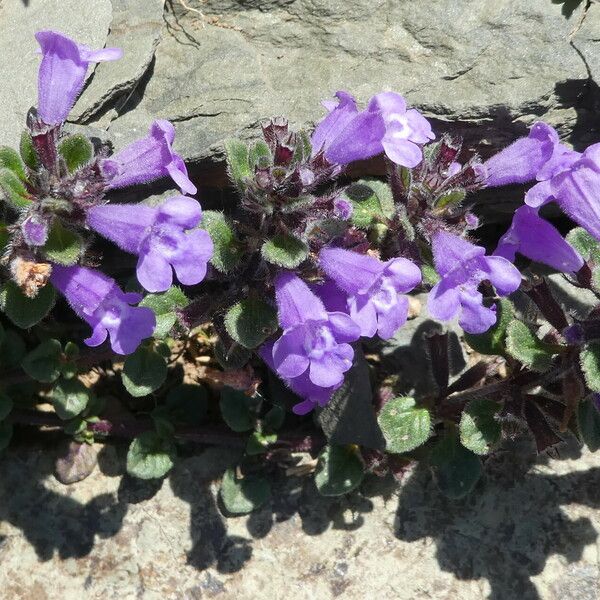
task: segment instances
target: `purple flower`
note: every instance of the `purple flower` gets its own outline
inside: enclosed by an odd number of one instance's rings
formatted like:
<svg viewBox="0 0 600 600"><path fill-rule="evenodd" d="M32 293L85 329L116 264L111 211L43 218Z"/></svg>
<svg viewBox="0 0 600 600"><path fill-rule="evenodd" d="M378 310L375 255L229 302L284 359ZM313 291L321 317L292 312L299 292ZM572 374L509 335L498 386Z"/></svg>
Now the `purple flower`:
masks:
<svg viewBox="0 0 600 600"><path fill-rule="evenodd" d="M173 152L172 147L175 135L175 129L169 121L163 120L156 120L151 125L149 135L129 145L109 158L101 161L101 170L107 182L107 188L112 189L147 183L163 177L170 176L184 194L195 194L197 189L188 177L187 170L183 160L179 155Z"/></svg>
<svg viewBox="0 0 600 600"><path fill-rule="evenodd" d="M332 394L343 382L345 373L352 365L354 351L349 343L360 338L360 329L348 315L341 312L327 312L322 302L309 288L306 284L293 273L286 272L279 275L275 282L276 297L279 319L283 332L280 338L274 344L265 344L261 350L261 356L295 392L306 400L293 408L296 413L303 414L310 411L316 405L323 405L328 401Z"/></svg>
<svg viewBox="0 0 600 600"><path fill-rule="evenodd" d="M345 92L336 92L339 104L325 103L330 112L316 128L312 138L313 155L323 151L326 157L331 163L344 164L373 157L383 152L395 163L408 167L414 167L422 161L421 145L426 143L435 137L427 120L415 109L408 110L403 96L393 92L380 93L371 99L366 110L359 111L354 98Z"/></svg>
<svg viewBox="0 0 600 600"><path fill-rule="evenodd" d="M558 135L554 128L543 122L536 122L531 128L528 137L520 138L506 148L490 158L485 164L488 174L487 185L491 187L527 182L535 179L542 168L555 154L562 154L567 148L559 142Z"/></svg>
<svg viewBox="0 0 600 600"><path fill-rule="evenodd" d="M600 203L598 199L598 191L600 187L600 144L594 144L586 149L583 154L572 151L567 151L555 159L541 175L547 178L529 190L525 200L528 205L536 207L554 199L565 213L593 236L600 241Z"/></svg>
<svg viewBox="0 0 600 600"><path fill-rule="evenodd" d="M320 265L330 279L348 295L348 308L351 319L360 326L362 336L371 337L377 333L383 339L389 339L406 322L408 314L408 298L405 294L415 288L421 281L421 273L418 267L406 258L394 258L384 263L376 258L340 248L324 248L320 253L319 259Z"/></svg>
<svg viewBox="0 0 600 600"><path fill-rule="evenodd" d="M406 101L401 95L393 92L383 92L373 97L370 101L368 107L368 111L380 113L385 123L385 134L382 140L383 149L390 160L400 165L411 168L415 167L421 162L423 157L421 145L435 139L430 123L415 109L407 109Z"/></svg>
<svg viewBox="0 0 600 600"><path fill-rule="evenodd" d="M331 163L344 164L372 157L382 152L381 140L385 134L385 124L379 114L365 111L359 112L354 98L346 92L338 91L335 95L339 101L337 106L330 102L324 103L330 112L319 124L316 128L311 139L314 156L322 151Z"/></svg>
<svg viewBox="0 0 600 600"><path fill-rule="evenodd" d="M521 275L514 265L501 256L485 256L485 249L475 245L457 236L444 231L439 231L433 235L433 252L435 268L442 279L431 289L428 300L428 308L431 316L442 321L449 321L459 313L459 323L466 332L476 334L486 332L496 321L496 313L494 309L483 306L483 296L478 290L479 283L488 279L495 287L498 295L505 296L517 290L521 281Z"/></svg>
<svg viewBox="0 0 600 600"><path fill-rule="evenodd" d="M25 243L30 246L43 246L46 242L48 238L48 226L46 220L42 218L39 214L34 213L26 218L21 225L21 229Z"/></svg>
<svg viewBox="0 0 600 600"><path fill-rule="evenodd" d="M183 285L194 285L201 282L206 274L208 262L212 255L213 245L210 235L206 231L196 228L201 221L202 215L200 204L194 199L179 195L170 198L158 207L151 207L139 204L103 205L92 208L88 213L87 222L95 230L126 251L139 256L137 267L137 277L141 285L150 292L159 292L167 290L173 283L173 268L179 280Z"/></svg>
<svg viewBox="0 0 600 600"><path fill-rule="evenodd" d="M80 266L62 266L54 264L50 279L53 285L63 294L75 313L92 327L92 335L84 341L88 346L95 347L100 345L110 336L111 346L114 352L124 355L134 352L143 339L151 337L156 324L154 312L148 308L131 306L140 302L142 295L135 293L124 293L114 280L98 271Z"/></svg>
<svg viewBox="0 0 600 600"><path fill-rule="evenodd" d="M513 262L517 252L533 260L550 266L559 271L570 273L575 273L580 270L584 263L583 259L580 255L562 236L556 228L546 221L538 216L538 210L522 205L515 213L510 228L500 240L494 255L503 257Z"/></svg>
<svg viewBox="0 0 600 600"><path fill-rule="evenodd" d="M51 31L39 31L35 36L41 48L42 58L38 76L38 112L44 122L49 125L58 125L64 122L83 87L89 63L117 60L122 57L122 51L117 48L107 48L100 50L92 50L87 46L78 44L74 41L60 33Z"/></svg>

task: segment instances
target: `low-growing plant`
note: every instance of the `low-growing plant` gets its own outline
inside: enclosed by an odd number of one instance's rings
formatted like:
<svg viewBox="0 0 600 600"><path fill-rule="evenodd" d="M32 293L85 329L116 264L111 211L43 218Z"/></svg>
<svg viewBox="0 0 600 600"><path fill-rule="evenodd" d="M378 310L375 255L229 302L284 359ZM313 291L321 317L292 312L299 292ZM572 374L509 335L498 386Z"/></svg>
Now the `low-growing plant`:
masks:
<svg viewBox="0 0 600 600"><path fill-rule="evenodd" d="M229 139L224 149L236 201L202 211L182 158L172 150L175 127L162 119L151 124L149 135L114 153L111 146L68 131L67 116L83 86L89 63L119 59L119 49L92 50L56 32L38 32L41 51L38 106L29 111L19 150L0 148L0 245L2 249L0 307L0 451L8 446L15 424L58 427L73 438L69 460L61 459L58 476L69 482L85 477L93 467L83 445L112 436L131 438L126 471L143 480L164 477L174 465L179 445L191 442L237 447L240 459L224 475L220 495L224 509L233 514L249 513L270 498L272 475L284 468L313 475L318 491L331 497L357 489L366 473L400 475L411 460L427 461L441 490L457 499L473 489L482 474L482 461L506 439L528 432L541 453L572 434L594 451L600 447L600 203L600 144L578 153L563 145L553 127L538 121L525 136L484 162L451 135L436 137L428 120L395 92L379 92L362 109L346 91L324 103L328 113L312 132L293 131L283 117L265 120L258 140ZM377 362L380 340L392 340L418 310L417 292L438 327L415 341L426 349L432 384L426 393L407 392L400 374ZM510 227L490 252L476 242L480 221L473 207L473 191L531 182L523 205L515 210ZM119 203L113 191L170 177L182 192L153 203ZM383 155L386 179L350 179L347 165ZM556 277L593 299L585 314L559 299ZM545 204L555 203L576 226L565 236L539 212ZM471 353L468 366L457 374L452 365L452 336L457 332ZM138 259L134 275L123 259L116 268L105 240ZM83 336L58 299L62 296L89 332Z"/></svg>

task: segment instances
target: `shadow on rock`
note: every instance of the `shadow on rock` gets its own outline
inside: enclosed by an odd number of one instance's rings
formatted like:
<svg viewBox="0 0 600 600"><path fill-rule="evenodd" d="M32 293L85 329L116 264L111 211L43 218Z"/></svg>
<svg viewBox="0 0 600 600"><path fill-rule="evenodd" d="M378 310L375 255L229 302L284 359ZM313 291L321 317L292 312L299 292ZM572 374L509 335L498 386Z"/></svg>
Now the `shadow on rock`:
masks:
<svg viewBox="0 0 600 600"><path fill-rule="evenodd" d="M225 520L218 509L211 483L220 476L230 464L234 464L239 457L239 451L218 448L209 448L200 454L178 461L170 475L170 485L175 495L189 503L190 507L190 534L192 541L192 547L187 556L187 563L201 570L214 566L220 573L232 573L240 570L252 555L251 541L245 538L228 534Z"/></svg>
<svg viewBox="0 0 600 600"><path fill-rule="evenodd" d="M25 447L15 446L6 451L0 464L0 521L5 521L20 529L41 560L50 560L57 551L61 559L83 557L90 553L93 547L95 537L108 538L114 536L121 529L126 510L126 504L115 499L113 494L99 494L84 505L68 496L59 494L46 487L43 482L51 476L54 470L55 446L29 445Z"/></svg>
<svg viewBox="0 0 600 600"><path fill-rule="evenodd" d="M395 534L400 540L412 542L431 536L437 547L436 557L441 569L463 580L487 579L491 587L490 600L539 600L540 596L530 578L542 571L549 556L559 554L570 563L580 560L585 546L596 541L597 534L590 520L586 518L570 520L560 506L575 503L600 508L600 468L560 475L548 475L535 471L542 459L536 460L532 448L522 442L519 448L500 453L486 462L486 477L471 495L460 501L449 501L439 492L428 470L421 468L416 470L402 488L395 523Z"/></svg>

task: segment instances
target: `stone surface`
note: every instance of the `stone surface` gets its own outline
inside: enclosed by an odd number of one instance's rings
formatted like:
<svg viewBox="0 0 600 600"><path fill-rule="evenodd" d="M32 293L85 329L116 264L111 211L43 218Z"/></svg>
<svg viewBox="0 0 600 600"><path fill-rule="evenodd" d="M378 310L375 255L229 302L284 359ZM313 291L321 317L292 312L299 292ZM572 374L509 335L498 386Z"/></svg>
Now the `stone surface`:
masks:
<svg viewBox="0 0 600 600"><path fill-rule="evenodd" d="M438 130L447 128L464 133L472 140L500 145L523 133L533 121L542 118L557 126L562 134L577 145L598 140L599 132L596 106L600 95L594 79L600 68L600 5L583 1L568 20L561 12L561 7L546 0L430 0L426 2L400 1L263 0L251 3L241 0L189 0L189 5L205 12L205 20L173 1L166 17L166 31L159 45L151 76L108 129L120 145L128 141L137 127L142 134L151 119L157 115L180 123L176 148L191 162L219 158L221 141L229 135L254 136L261 118L284 113L298 126L308 126L324 114L319 102L339 89L349 89L363 101L375 92L386 88L398 90L436 122ZM590 4L582 24L582 11Z"/></svg>
<svg viewBox="0 0 600 600"><path fill-rule="evenodd" d="M387 480L367 480L361 492L344 499L319 498L311 481L291 477L278 484L277 500L248 517L223 520L216 503L214 479L234 456L218 448L180 459L165 482L143 482L121 477L125 447L97 446L99 465L89 478L67 488L52 478L54 445L14 446L0 460L0 581L3 597L18 600L73 600L82 598L171 600L272 598L325 599L392 598L402 600L448 599L475 600L592 600L600 598L598 535L600 528L600 457L566 446L560 449L561 459L534 458L529 443L506 449L487 461L484 478L468 498L453 503L440 495L428 472L416 469L399 486Z"/></svg>
<svg viewBox="0 0 600 600"><path fill-rule="evenodd" d="M30 107L37 103L37 74L40 58L36 52L38 45L34 37L35 32L42 29L50 29L60 31L94 48L103 48L112 16L112 6L110 0L0 0L0 54L2 58L0 66L0 145L18 145L21 133L25 125L26 114Z"/></svg>

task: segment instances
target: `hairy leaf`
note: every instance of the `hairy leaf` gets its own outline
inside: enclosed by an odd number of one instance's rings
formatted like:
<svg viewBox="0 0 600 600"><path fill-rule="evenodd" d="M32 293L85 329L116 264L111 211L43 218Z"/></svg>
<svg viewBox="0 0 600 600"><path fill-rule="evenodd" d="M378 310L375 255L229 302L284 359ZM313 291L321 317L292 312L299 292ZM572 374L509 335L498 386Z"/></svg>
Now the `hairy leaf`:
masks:
<svg viewBox="0 0 600 600"><path fill-rule="evenodd" d="M225 326L228 333L236 342L249 349L256 348L278 329L277 311L270 305L256 298L248 298L237 303L228 310L225 317Z"/></svg>
<svg viewBox="0 0 600 600"><path fill-rule="evenodd" d="M290 235L278 235L265 242L261 249L261 254L266 261L283 268L290 269L296 268L308 257L309 251L307 244L300 239Z"/></svg>
<svg viewBox="0 0 600 600"><path fill-rule="evenodd" d="M76 379L60 379L51 392L51 399L55 410L60 419L66 420L74 418L85 410L90 399L90 392L80 380Z"/></svg>
<svg viewBox="0 0 600 600"><path fill-rule="evenodd" d="M431 418L429 413L426 409L416 407L414 399L407 397L400 397L387 402L379 414L378 421L386 441L386 448L390 453L398 454L412 450L425 443L429 437L431 428Z"/></svg>
<svg viewBox="0 0 600 600"><path fill-rule="evenodd" d="M143 397L157 390L164 382L167 376L167 365L164 357L162 356L152 348L144 346L140 346L135 352L127 357L124 363L122 374L122 381L127 391L134 397Z"/></svg>
<svg viewBox="0 0 600 600"><path fill-rule="evenodd" d="M329 445L320 453L315 477L315 484L320 494L324 496L340 496L350 492L360 485L364 476L364 466L356 446L341 446Z"/></svg>
<svg viewBox="0 0 600 600"><path fill-rule="evenodd" d="M176 449L172 440L165 439L153 431L147 431L138 436L131 443L127 455L126 468L129 475L145 480L162 478L170 471L173 466L176 455Z"/></svg>
<svg viewBox="0 0 600 600"><path fill-rule="evenodd" d="M227 273L238 265L242 255L239 243L236 237L232 226L224 214L217 211L204 211L202 220L201 227L207 231L211 237L214 246L213 255L210 260L211 264L218 270Z"/></svg>
<svg viewBox="0 0 600 600"><path fill-rule="evenodd" d="M49 339L44 341L36 348L27 354L22 363L23 370L31 377L37 381L47 383L51 383L57 380L61 374L61 366L62 350L61 343L55 339Z"/></svg>
<svg viewBox="0 0 600 600"><path fill-rule="evenodd" d="M474 488L480 477L482 472L481 462L479 457L459 443L458 435L453 431L444 436L431 451L430 462L436 482L443 494L452 499L458 499L465 496Z"/></svg>
<svg viewBox="0 0 600 600"><path fill-rule="evenodd" d="M0 306L10 320L17 326L23 329L28 329L42 320L50 311L54 305L56 298L56 293L53 287L49 284L40 289L37 295L33 298L26 297L14 282L8 281L0 294Z"/></svg>
<svg viewBox="0 0 600 600"><path fill-rule="evenodd" d="M261 506L270 498L271 492L271 488L269 483L266 479L256 476L251 476L238 479L234 469L230 468L225 473L222 480L219 494L225 508L228 512L234 515L240 515L247 514L255 510Z"/></svg>
<svg viewBox="0 0 600 600"><path fill-rule="evenodd" d="M501 408L497 402L484 398L471 401L466 407L462 414L460 424L460 440L462 445L476 454L483 455L488 454L494 445L500 440L501 432L501 427L499 423L495 418Z"/></svg>
<svg viewBox="0 0 600 600"><path fill-rule="evenodd" d="M510 355L531 369L538 372L545 372L551 365L552 357L554 353L551 346L538 339L532 331L523 323L514 319L508 324L506 338L506 349Z"/></svg>

